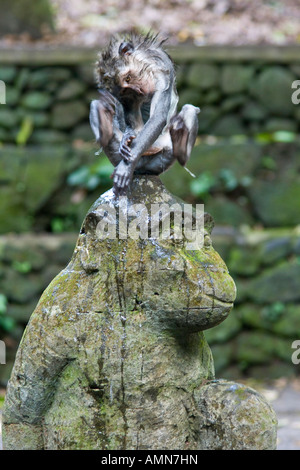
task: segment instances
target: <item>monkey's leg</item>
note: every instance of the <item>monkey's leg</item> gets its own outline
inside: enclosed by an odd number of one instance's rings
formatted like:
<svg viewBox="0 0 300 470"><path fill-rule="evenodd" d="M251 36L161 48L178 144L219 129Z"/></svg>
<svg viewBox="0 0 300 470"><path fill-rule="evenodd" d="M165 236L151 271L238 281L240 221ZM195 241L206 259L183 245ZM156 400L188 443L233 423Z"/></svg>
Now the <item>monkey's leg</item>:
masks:
<svg viewBox="0 0 300 470"><path fill-rule="evenodd" d="M99 100L92 100L90 107L90 124L96 140L104 150L110 160L113 164L115 166L123 159L119 152L119 147L126 127L123 108L122 106L110 93L105 90L101 90Z"/></svg>
<svg viewBox="0 0 300 470"><path fill-rule="evenodd" d="M173 148L173 152L174 158L176 158L182 166L185 166L189 158L197 136L198 128L198 122L197 115L200 111L200 109L188 104L183 106L183 107L179 114L175 115L170 122L170 132Z"/></svg>
<svg viewBox="0 0 300 470"><path fill-rule="evenodd" d="M115 113L115 100L113 96L108 92L100 90L99 94L100 94L99 100L95 100L91 102L90 113L90 124L95 136L97 142L102 146L107 146L111 139L113 135L113 117Z"/></svg>

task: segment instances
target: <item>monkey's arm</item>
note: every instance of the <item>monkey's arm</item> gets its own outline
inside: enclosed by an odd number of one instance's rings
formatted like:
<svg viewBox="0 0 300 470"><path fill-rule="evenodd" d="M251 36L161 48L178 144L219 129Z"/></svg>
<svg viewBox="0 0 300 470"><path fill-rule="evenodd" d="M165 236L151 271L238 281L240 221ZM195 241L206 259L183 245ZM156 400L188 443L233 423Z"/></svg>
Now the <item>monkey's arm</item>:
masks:
<svg viewBox="0 0 300 470"><path fill-rule="evenodd" d="M172 88L170 83L167 88L155 92L152 99L149 119L138 134L132 145L132 161L138 161L141 156L157 139L166 125L171 102Z"/></svg>
<svg viewBox="0 0 300 470"><path fill-rule="evenodd" d="M127 162L121 161L116 168L114 174L114 183L116 192L121 192L125 190L129 184L136 166L140 158L157 139L162 132L167 122L168 114L170 109L173 84L174 77L171 79L162 74L156 86L157 89L153 96L151 103L150 115L149 119L132 142L130 159Z"/></svg>

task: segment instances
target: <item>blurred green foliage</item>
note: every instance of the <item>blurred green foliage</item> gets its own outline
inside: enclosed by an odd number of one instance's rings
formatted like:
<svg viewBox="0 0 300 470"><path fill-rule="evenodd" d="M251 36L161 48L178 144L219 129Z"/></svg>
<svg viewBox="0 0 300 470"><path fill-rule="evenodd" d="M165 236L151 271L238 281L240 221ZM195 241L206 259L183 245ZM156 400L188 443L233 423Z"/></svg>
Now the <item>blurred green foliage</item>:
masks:
<svg viewBox="0 0 300 470"><path fill-rule="evenodd" d="M29 117L25 117L22 122L21 125L20 129L16 137L16 141L17 145L23 146L26 145L26 144L30 137L32 133L34 128L32 119Z"/></svg>
<svg viewBox="0 0 300 470"><path fill-rule="evenodd" d="M71 186L77 186L82 187L88 190L93 190L101 185L106 185L111 182L110 176L114 169L112 164L106 159L99 159L94 163L90 165L84 165L77 169L69 175L67 179L67 183Z"/></svg>
<svg viewBox="0 0 300 470"><path fill-rule="evenodd" d="M266 307L262 310L262 315L264 319L270 322L276 322L283 314L286 308L284 303L280 302L276 302Z"/></svg>
<svg viewBox="0 0 300 470"><path fill-rule="evenodd" d="M2 294L0 294L0 328L7 332L11 332L15 327L15 321L11 318L7 316L6 317L7 308L7 304L8 302L6 297Z"/></svg>
<svg viewBox="0 0 300 470"><path fill-rule="evenodd" d="M258 143L267 144L275 142L280 143L292 143L298 140L298 136L296 133L288 131L276 131L278 132L270 133L258 133L254 138L254 140L258 142Z"/></svg>
<svg viewBox="0 0 300 470"><path fill-rule="evenodd" d="M200 176L190 182L190 189L192 194L197 197L200 197L204 199L208 196L209 192L212 190L216 183L216 179L212 174L212 173L208 171L204 171Z"/></svg>
<svg viewBox="0 0 300 470"><path fill-rule="evenodd" d="M15 260L12 264L12 268L16 271L20 273L25 274L29 273L32 269L31 263L28 261L22 261L22 262Z"/></svg>

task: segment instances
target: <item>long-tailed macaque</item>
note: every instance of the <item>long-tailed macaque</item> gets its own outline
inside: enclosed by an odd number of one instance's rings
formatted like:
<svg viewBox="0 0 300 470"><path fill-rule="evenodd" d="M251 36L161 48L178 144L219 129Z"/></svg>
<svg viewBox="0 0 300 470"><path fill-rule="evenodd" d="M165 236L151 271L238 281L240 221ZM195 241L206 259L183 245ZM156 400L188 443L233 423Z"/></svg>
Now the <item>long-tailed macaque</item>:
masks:
<svg viewBox="0 0 300 470"><path fill-rule="evenodd" d="M160 174L170 167L176 158L184 167L188 160L197 135L198 125L197 115L200 109L189 104L185 105L180 112L176 114L178 99L175 83L175 73L172 60L162 47L163 42L150 35L143 37L132 34L125 38L113 38L106 50L101 53L97 63L96 72L100 95L99 100L92 101L90 112L90 123L97 141L115 167L113 175L115 194L125 193L133 174Z"/></svg>

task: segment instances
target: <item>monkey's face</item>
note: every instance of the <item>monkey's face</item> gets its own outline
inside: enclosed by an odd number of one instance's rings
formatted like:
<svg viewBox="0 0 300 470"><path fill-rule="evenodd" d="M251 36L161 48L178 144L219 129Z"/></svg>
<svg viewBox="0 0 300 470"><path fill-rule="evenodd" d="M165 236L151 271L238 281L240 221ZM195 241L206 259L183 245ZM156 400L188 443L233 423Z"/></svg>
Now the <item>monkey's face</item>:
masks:
<svg viewBox="0 0 300 470"><path fill-rule="evenodd" d="M120 81L121 93L124 95L133 94L131 93L136 94L140 96L145 96L143 95L147 94L147 89L145 85L141 79L137 77L134 73L129 70L120 76Z"/></svg>
<svg viewBox="0 0 300 470"><path fill-rule="evenodd" d="M98 63L98 81L99 85L107 90L122 102L122 101L141 100L145 97L154 93L155 87L153 64L149 63L141 53L129 52L131 53L117 54L107 60L104 56Z"/></svg>
<svg viewBox="0 0 300 470"><path fill-rule="evenodd" d="M126 67L120 72L119 79L119 84L121 88L121 93L123 96L127 96L131 95L137 98L142 98L151 95L154 91L154 83L152 75L149 71L146 71L145 67L140 68L136 67Z"/></svg>

